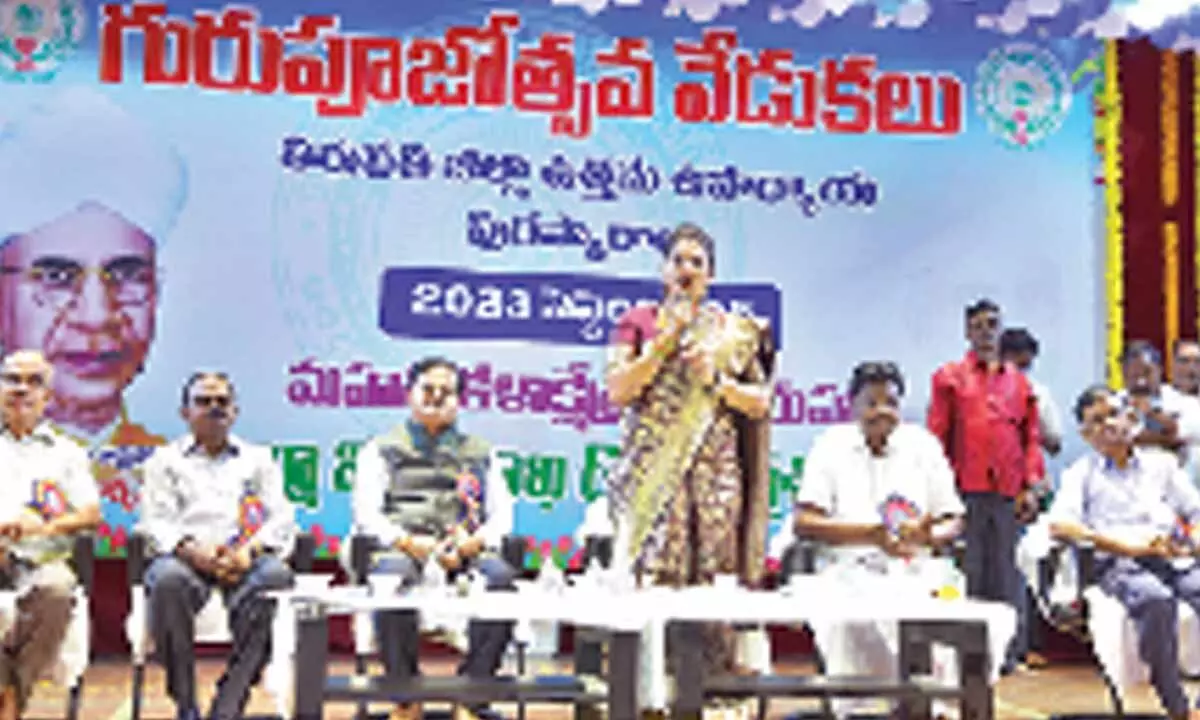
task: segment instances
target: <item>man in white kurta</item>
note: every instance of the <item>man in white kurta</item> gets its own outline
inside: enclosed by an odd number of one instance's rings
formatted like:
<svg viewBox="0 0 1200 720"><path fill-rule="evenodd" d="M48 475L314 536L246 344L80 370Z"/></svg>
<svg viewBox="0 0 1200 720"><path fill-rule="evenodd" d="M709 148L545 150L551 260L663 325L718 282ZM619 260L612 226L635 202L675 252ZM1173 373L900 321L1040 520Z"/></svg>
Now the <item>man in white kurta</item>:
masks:
<svg viewBox="0 0 1200 720"><path fill-rule="evenodd" d="M856 423L831 427L817 438L807 458L802 485L796 497L795 526L798 535L823 543L821 575L857 592L892 597L907 594L927 596L952 579L949 562L932 558L931 545L954 536L964 509L956 491L953 473L936 438L920 425L900 422L899 406L904 390L903 377L894 363L862 363L853 372L850 388ZM896 622L820 622L810 623L830 675L893 677L897 672L898 628ZM842 717L854 708L850 702L836 702L834 711Z"/></svg>

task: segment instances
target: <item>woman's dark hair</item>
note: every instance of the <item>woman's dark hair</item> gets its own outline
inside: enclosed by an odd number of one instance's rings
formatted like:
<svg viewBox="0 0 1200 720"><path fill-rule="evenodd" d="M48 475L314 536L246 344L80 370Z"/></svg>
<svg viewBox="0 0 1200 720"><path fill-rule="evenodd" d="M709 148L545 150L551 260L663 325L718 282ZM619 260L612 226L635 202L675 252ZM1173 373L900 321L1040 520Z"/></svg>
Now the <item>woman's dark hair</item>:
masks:
<svg viewBox="0 0 1200 720"><path fill-rule="evenodd" d="M853 369L849 384L849 393L852 400L868 385L878 383L887 383L895 385L900 396L904 395L905 389L904 378L897 364L890 361L871 361L860 363Z"/></svg>
<svg viewBox="0 0 1200 720"><path fill-rule="evenodd" d="M697 242L702 248L706 256L710 275L715 274L715 242L709 234L697 225L686 221L677 226L668 237L662 251L664 258L668 258L679 243L685 241Z"/></svg>

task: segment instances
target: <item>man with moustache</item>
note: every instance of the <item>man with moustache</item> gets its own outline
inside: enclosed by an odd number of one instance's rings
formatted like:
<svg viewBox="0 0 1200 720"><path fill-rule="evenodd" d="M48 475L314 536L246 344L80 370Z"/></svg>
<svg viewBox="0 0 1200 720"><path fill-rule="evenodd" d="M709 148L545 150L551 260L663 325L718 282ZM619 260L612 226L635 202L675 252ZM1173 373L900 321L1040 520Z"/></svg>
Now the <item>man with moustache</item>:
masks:
<svg viewBox="0 0 1200 720"><path fill-rule="evenodd" d="M1096 570L1100 590L1122 603L1135 627L1141 659L1150 667L1150 681L1170 719L1200 718L1200 710L1189 710L1178 666L1177 603L1182 600L1200 612L1200 567L1194 557L1200 536L1200 495L1170 454L1149 452L1135 444L1137 410L1104 386L1093 386L1081 392L1074 410L1083 437L1093 450L1066 469L1047 517L1053 535L1073 543L1090 543L1096 550ZM1193 529L1188 537L1176 531L1181 518Z"/></svg>
<svg viewBox="0 0 1200 720"><path fill-rule="evenodd" d="M964 319L969 350L962 359L945 364L933 374L926 427L938 438L955 473L957 486L966 508L965 528L967 593L971 598L1008 603L1018 610L1024 601L1016 559L1019 521L1030 521L1036 513L1044 488L1045 473L1036 396L1023 372L1000 356L1001 310L995 302L983 298L965 308ZM1018 664L1019 643L1013 642L1002 670L1010 673Z"/></svg>
<svg viewBox="0 0 1200 720"><path fill-rule="evenodd" d="M421 359L412 366L407 377L411 418L365 444L358 453L353 503L355 533L371 536L384 548L373 560L372 574L395 576L399 587L408 588L420 583L427 563L433 561L448 572L470 566L483 576L489 590L512 590L516 572L498 554L499 536L488 525L486 486L491 447L484 441L461 430L458 425L459 398L462 388L458 365L442 357ZM418 676L419 629L414 616L382 613L376 620L377 643L389 676L403 678ZM468 629L468 651L457 672L471 678L489 678L497 672L512 634L512 622L472 621ZM401 705L394 711L393 720L416 720L422 711L416 705ZM455 720L473 720L482 709L457 707Z"/></svg>
<svg viewBox="0 0 1200 720"><path fill-rule="evenodd" d="M141 464L165 439L132 420L126 410L124 393L144 369L154 337L161 278L158 262L158 247L174 225L186 195L185 170L179 156L142 123L94 88L72 87L51 94L25 114L0 129L0 348L40 348L55 370L53 393L46 416L91 451L109 522L127 522L137 506Z"/></svg>
<svg viewBox="0 0 1200 720"><path fill-rule="evenodd" d="M821 572L840 583L861 584L868 595L879 590L877 583L890 577L933 575L935 568L928 563L931 547L956 536L964 509L955 489L954 476L937 439L920 425L900 422L900 406L905 384L899 368L892 362L866 362L855 367L848 386L856 422L828 428L815 441L805 463L805 477L795 500L795 529L798 536L815 539L827 547L822 558L829 563ZM830 675L894 677L897 671L898 629L895 622L811 622ZM852 703L839 701L834 704L840 717L850 712ZM926 593L942 579L930 577Z"/></svg>
<svg viewBox="0 0 1200 720"><path fill-rule="evenodd" d="M157 555L147 570L151 631L167 675L167 686L180 720L199 720L195 687L194 619L215 588L223 593L233 637L231 657L219 682L209 717L213 720L241 719L251 689L268 660L275 603L266 593L291 586L292 574L285 561L296 535L294 509L285 496L283 477L269 447L252 444L230 434L238 413L234 384L224 373L196 372L182 387L180 412L191 431L155 453L146 465L141 530Z"/></svg>
<svg viewBox="0 0 1200 720"><path fill-rule="evenodd" d="M0 720L15 720L20 717L37 680L56 663L74 610L75 578L68 564L75 534L92 531L100 522L99 498L84 451L44 421L44 411L50 399L53 369L38 351L20 350L5 357L0 375L0 399L4 422L0 437L0 465L5 471L5 492L0 503L0 585L20 593L13 622L0 647Z"/></svg>
<svg viewBox="0 0 1200 720"><path fill-rule="evenodd" d="M1182 464L1187 464L1191 446L1200 444L1200 401L1177 391L1163 382L1161 354L1154 345L1144 340L1134 340L1127 345L1121 357L1123 377L1125 388L1120 395L1123 402L1127 402L1135 412L1139 420L1134 439L1135 444L1148 451L1168 454Z"/></svg>
<svg viewBox="0 0 1200 720"><path fill-rule="evenodd" d="M1186 396L1200 399L1200 341L1192 339L1180 339L1175 342L1172 349L1173 359L1171 380L1173 389Z"/></svg>

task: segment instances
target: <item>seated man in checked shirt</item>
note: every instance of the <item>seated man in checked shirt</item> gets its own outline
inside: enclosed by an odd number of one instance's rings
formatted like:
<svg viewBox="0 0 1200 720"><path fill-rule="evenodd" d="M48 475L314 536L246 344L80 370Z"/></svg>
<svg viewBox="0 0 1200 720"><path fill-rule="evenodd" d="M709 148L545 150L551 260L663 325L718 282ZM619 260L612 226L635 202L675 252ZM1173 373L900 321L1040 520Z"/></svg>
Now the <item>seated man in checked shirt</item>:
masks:
<svg viewBox="0 0 1200 720"><path fill-rule="evenodd" d="M74 535L93 530L100 522L100 500L85 450L50 425L42 416L50 395L52 368L37 351L17 351L5 358L0 373L0 403L4 425L0 433L0 465L4 474L4 493L0 501L0 586L21 593L8 631L0 642L0 720L15 720L20 717L36 681L56 663L73 613L75 578L67 563L72 551Z"/></svg>
<svg viewBox="0 0 1200 720"><path fill-rule="evenodd" d="M268 660L274 602L263 594L291 586L292 574L285 560L295 538L294 510L285 497L282 473L267 447L252 444L229 434L237 413L234 385L225 374L198 372L183 385L181 413L191 432L157 451L146 464L140 532L146 534L157 555L147 570L152 632L158 652L166 668L168 689L180 720L198 720L195 686L194 626L196 613L202 609L214 589L221 590L228 611L233 643L232 654L218 687L209 717L213 720L241 719L251 689Z"/></svg>
<svg viewBox="0 0 1200 720"><path fill-rule="evenodd" d="M1200 612L1200 569L1194 557L1200 520L1200 495L1173 455L1136 446L1137 410L1102 385L1086 389L1076 401L1075 412L1082 435L1094 451L1077 460L1062 475L1060 486L1047 516L1053 535L1064 540L1093 543L1097 551L1096 570L1100 589L1121 602L1136 626L1139 654L1150 670L1150 681L1170 718L1200 718L1200 711L1189 709L1178 666L1177 605L1181 599ZM1181 533L1180 526L1194 529Z"/></svg>
<svg viewBox="0 0 1200 720"><path fill-rule="evenodd" d="M922 426L901 422L899 409L904 390L904 380L895 363L866 362L854 368L849 387L856 423L833 426L817 437L806 460L804 480L796 498L795 525L797 536L811 538L829 546L821 575L868 593L880 591L886 579L889 593L904 595L908 581L927 596L943 582L930 558L929 547L957 535L964 508L956 492L953 473L936 438ZM898 629L896 622L813 622L813 631L831 675L894 677L897 673ZM856 708L853 702L835 701L835 713L844 717Z"/></svg>
<svg viewBox="0 0 1200 720"><path fill-rule="evenodd" d="M516 571L496 554L500 540L488 512L486 488L491 447L478 437L463 432L457 424L461 387L459 370L452 361L437 357L417 361L408 372L410 419L366 443L358 452L353 504L355 532L372 536L385 547L374 561L373 573L396 576L398 586L411 587L421 581L426 563L433 561L448 572L470 565L483 576L489 590L511 589ZM415 617L385 613L377 619L378 646L390 677L411 677L418 674L418 630ZM513 633L511 622L471 621L468 630L468 650L458 674L484 679L496 674ZM421 717L417 706L399 706L392 717L397 720L410 720ZM455 708L455 720L472 720L482 708Z"/></svg>

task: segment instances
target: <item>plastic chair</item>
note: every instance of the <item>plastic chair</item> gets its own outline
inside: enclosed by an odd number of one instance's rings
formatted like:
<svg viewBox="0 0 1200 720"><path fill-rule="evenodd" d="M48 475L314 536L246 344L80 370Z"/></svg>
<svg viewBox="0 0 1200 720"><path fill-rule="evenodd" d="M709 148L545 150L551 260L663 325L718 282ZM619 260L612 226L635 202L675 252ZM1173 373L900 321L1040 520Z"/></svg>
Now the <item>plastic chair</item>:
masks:
<svg viewBox="0 0 1200 720"><path fill-rule="evenodd" d="M1036 573L1028 580L1034 588L1040 612L1055 629L1090 645L1098 664L1098 671L1107 688L1114 718L1130 717L1125 711L1125 699L1128 689L1148 681L1149 669L1140 659L1134 625L1122 604L1098 588L1094 546L1087 544L1072 545L1056 542L1038 560ZM1200 621L1190 606L1180 601L1178 619L1180 666L1184 676L1200 675Z"/></svg>
<svg viewBox="0 0 1200 720"><path fill-rule="evenodd" d="M373 556L380 550L380 544L374 536L357 534L350 537L351 582L357 585L367 585ZM378 650L372 620L369 614L359 613L353 616L355 655L355 672L359 675L366 675L369 658ZM528 542L527 538L508 534L501 540L500 557L519 572L523 568ZM525 673L525 649L529 641L515 630L513 642L517 649L518 676ZM453 639L458 628L441 626L437 623L429 623L422 619L422 630L428 632L448 632ZM357 705L356 718L363 720L368 717L366 702ZM524 702L518 702L518 718L524 720L526 713ZM465 651L465 644L452 643L459 651Z"/></svg>
<svg viewBox="0 0 1200 720"><path fill-rule="evenodd" d="M67 707L65 717L69 720L75 720L79 717L85 674L90 661L90 594L94 581L95 548L93 535L85 534L75 538L71 557L69 563L77 579L75 590L75 606L57 662L46 674L44 679L68 688ZM18 592L0 592L0 632L7 632L11 619L15 616Z"/></svg>
<svg viewBox="0 0 1200 720"><path fill-rule="evenodd" d="M131 649L131 660L133 671L131 694L131 720L140 720L144 693L144 678L146 662L154 647L149 624L149 592L144 583L145 572L152 558L147 556L149 544L143 535L136 533L129 540L127 562L130 588L131 608L126 621L126 633ZM225 607L219 593L212 593L208 601L195 618L195 640L197 644L229 644L232 640L232 635L228 627ZM306 533L299 533L296 539L290 565L295 573L311 572L316 550L314 538Z"/></svg>

